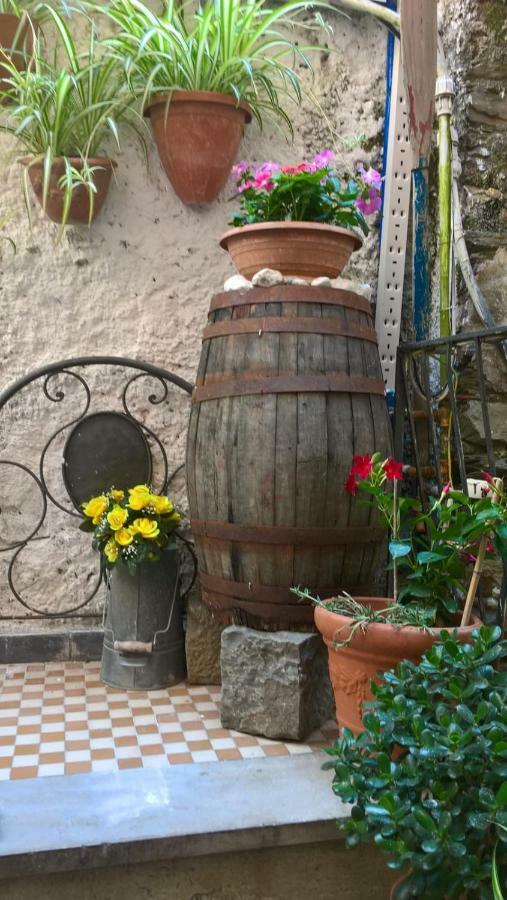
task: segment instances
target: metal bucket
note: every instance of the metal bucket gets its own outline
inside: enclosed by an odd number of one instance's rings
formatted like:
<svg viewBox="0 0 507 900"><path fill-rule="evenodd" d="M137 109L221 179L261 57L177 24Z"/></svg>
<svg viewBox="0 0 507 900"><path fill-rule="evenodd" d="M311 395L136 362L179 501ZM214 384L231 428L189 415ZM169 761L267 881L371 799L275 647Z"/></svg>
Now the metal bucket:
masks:
<svg viewBox="0 0 507 900"><path fill-rule="evenodd" d="M141 563L135 575L131 575L125 565L119 563L110 573L106 602L101 677L106 684L118 688L134 690L150 690L165 687L182 681L186 675L182 610L179 580L179 555L177 549L172 547L162 553L161 561Z"/></svg>

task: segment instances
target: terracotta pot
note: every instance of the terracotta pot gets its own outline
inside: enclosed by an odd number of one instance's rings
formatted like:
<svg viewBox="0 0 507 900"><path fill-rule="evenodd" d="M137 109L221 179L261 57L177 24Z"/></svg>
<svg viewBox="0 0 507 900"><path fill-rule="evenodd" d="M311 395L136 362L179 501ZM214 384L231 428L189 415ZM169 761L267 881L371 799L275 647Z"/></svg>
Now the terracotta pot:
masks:
<svg viewBox="0 0 507 900"><path fill-rule="evenodd" d="M92 221L99 215L107 195L113 172L117 165L116 161L106 158L89 158L89 165L101 167L94 174L94 179L97 191L94 197L94 204ZM54 222L61 223L62 219L64 203L64 191L57 185L64 173L64 158L56 158L53 164L45 213ZM89 218L89 193L86 187L79 185L73 192L67 224L88 224ZM43 161L33 163L31 158L23 158L20 163L28 167L28 173L35 194L41 206L43 201ZM82 168L82 160L78 158L69 158L70 163L77 169Z"/></svg>
<svg viewBox="0 0 507 900"><path fill-rule="evenodd" d="M394 667L405 658L417 663L425 651L440 640L441 628L434 628L427 631L411 626L396 628L388 624L371 623L364 632L358 629L349 645L336 650L332 641L345 639L350 633L351 618L331 612L321 607L316 607L314 617L316 626L322 635L328 648L329 669L334 691L338 724L341 728L346 727L356 734L362 732L362 704L373 697L370 688L370 681L378 681L382 672ZM382 610L394 601L386 598L372 598L356 597L357 602ZM463 642L470 641L473 629L480 625L480 621L475 616L472 625L457 628L458 639Z"/></svg>
<svg viewBox="0 0 507 900"><path fill-rule="evenodd" d="M26 54L31 52L33 47L33 43L28 21L23 22L20 18L12 14L4 13L0 15L0 48L8 54L11 58L18 71L22 71L26 64ZM0 91L8 87L4 79L9 77L8 73L5 67L0 62Z"/></svg>
<svg viewBox="0 0 507 900"><path fill-rule="evenodd" d="M227 94L199 91L176 91L171 95L155 95L146 106L144 115L149 115L162 165L176 193L184 203L191 205L213 202L226 183L237 154L245 123L251 122L250 109L246 103L241 103L237 107L235 98Z"/></svg>
<svg viewBox="0 0 507 900"><path fill-rule="evenodd" d="M309 279L325 276L334 278L339 275L347 263L352 253L362 246L362 240L351 230L325 224L309 222L271 222L249 225L232 229L223 236L220 242L221 247L228 251L236 268L244 277L251 279L255 273L264 268L268 268L280 271L285 276L297 276Z"/></svg>

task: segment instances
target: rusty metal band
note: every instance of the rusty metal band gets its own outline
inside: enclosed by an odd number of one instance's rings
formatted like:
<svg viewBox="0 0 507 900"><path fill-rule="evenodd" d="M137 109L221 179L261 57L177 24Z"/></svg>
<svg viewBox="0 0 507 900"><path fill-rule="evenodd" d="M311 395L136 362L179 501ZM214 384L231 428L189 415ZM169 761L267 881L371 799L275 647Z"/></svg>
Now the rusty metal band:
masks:
<svg viewBox="0 0 507 900"><path fill-rule="evenodd" d="M225 598L202 591L202 602L211 610L218 613L230 613L234 610L242 610L249 616L276 623L287 623L288 628L293 624L313 624L314 611L312 605L300 604L277 604L261 603Z"/></svg>
<svg viewBox="0 0 507 900"><path fill-rule="evenodd" d="M260 584L253 582L239 582L200 572L199 579L203 590L239 600L250 600L261 603L282 604L297 604L301 602L291 591L290 586L277 586ZM311 595L324 599L337 595L338 590L336 584L332 587L320 586L309 589ZM345 585L349 593L357 595L364 592L365 586L353 585L355 586Z"/></svg>
<svg viewBox="0 0 507 900"><path fill-rule="evenodd" d="M384 382L378 379L361 376L350 376L344 373L324 375L255 376L249 375L228 377L197 386L194 390L192 397L192 403L198 403L210 400L251 395L263 395L267 394L319 392L326 393L353 393L384 396L385 390Z"/></svg>
<svg viewBox="0 0 507 900"><path fill-rule="evenodd" d="M234 291L217 293L212 299L210 306L210 312L220 309L230 308L261 303L319 303L348 308L371 314L371 305L367 298L353 292L335 288L331 288L293 285L281 285L268 288L254 288L244 291Z"/></svg>
<svg viewBox="0 0 507 900"><path fill-rule="evenodd" d="M375 330L355 323L343 323L338 319L314 317L266 317L225 320L208 325L203 332L203 340L225 336L231 336L241 334L256 334L260 336L265 333L308 333L312 334L340 336L361 339L376 344L377 336Z"/></svg>
<svg viewBox="0 0 507 900"><path fill-rule="evenodd" d="M194 537L212 541L217 540L257 544L280 545L324 546L376 543L382 541L385 536L385 531L381 527L373 526L358 526L339 528L311 528L267 526L253 526L209 520L191 519L190 524Z"/></svg>

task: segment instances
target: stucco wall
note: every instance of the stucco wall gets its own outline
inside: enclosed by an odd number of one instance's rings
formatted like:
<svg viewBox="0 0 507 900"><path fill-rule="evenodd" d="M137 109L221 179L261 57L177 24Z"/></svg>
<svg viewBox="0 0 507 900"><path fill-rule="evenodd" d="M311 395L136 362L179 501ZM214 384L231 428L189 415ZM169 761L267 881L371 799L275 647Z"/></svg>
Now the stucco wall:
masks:
<svg viewBox="0 0 507 900"><path fill-rule="evenodd" d="M200 351L200 338L211 296L234 270L217 242L233 210L226 191L211 208L195 211L182 205L166 179L151 141L147 170L137 143L125 137L119 159L118 183L112 187L105 208L91 229L68 227L60 244L55 243L58 227L47 221L33 203L33 227L29 229L23 205L15 146L7 136L0 136L1 213L11 213L8 229L18 248L14 256L6 245L0 248L0 317L2 336L1 386L45 363L73 356L107 354L134 357L158 364L193 381ZM348 18L332 13L327 18L334 30L331 38L320 37L323 48L328 41L329 51L314 55L315 78L303 71L307 87L311 84L321 109L306 101L302 109L294 109L295 142L290 147L278 133L249 126L240 152L243 159L295 162L334 143L347 164L379 162L384 103L385 30L367 16ZM15 575L25 597L59 611L81 601L96 573L96 559L88 548L89 538L75 533L75 521L53 509L41 534L48 537L20 555ZM57 426L75 417L76 398L82 403L81 388L66 381L66 399L57 404L44 397L39 384L1 420L0 455L37 467L41 447ZM0 539L14 540L27 531L41 506L37 493L25 477L4 474L0 486ZM152 407L147 422L163 434L173 463L182 462L188 403L177 397L171 406ZM345 274L374 285L377 265L376 228ZM0 572L0 615L25 615L6 584L5 554ZM114 405L119 392L118 381L109 389L100 372L94 381L99 397L98 408ZM63 502L66 496L58 484L62 441L56 441L48 458L47 472L53 472L55 490ZM363 145L350 151L331 136L329 125L340 136L365 135ZM180 480L176 498L184 502L183 484ZM145 397L154 385L144 384Z"/></svg>

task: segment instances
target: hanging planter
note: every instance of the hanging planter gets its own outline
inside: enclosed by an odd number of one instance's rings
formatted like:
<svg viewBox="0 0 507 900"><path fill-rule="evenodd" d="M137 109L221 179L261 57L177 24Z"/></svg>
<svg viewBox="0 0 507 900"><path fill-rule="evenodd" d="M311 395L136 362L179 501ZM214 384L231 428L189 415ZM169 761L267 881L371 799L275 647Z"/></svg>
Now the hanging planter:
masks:
<svg viewBox="0 0 507 900"><path fill-rule="evenodd" d="M126 90L120 66L114 58L105 55L98 43L94 23L90 24L88 53L78 53L66 23L56 11L47 6L46 13L57 30L59 63L48 60L42 46L40 33L35 34L30 66L25 70L19 70L12 60L6 59L4 65L9 77L9 83L4 95L10 107L0 127L1 131L9 133L28 154L20 160L23 166L23 188L26 207L30 210L30 184L47 217L63 226L70 224L90 224L100 212L106 197L116 163L104 153L104 146L111 135L118 146L118 124L124 120L135 129L131 109L134 99Z"/></svg>
<svg viewBox="0 0 507 900"><path fill-rule="evenodd" d="M261 127L268 117L279 121L292 135L292 124L284 108L285 100L301 103L302 88L294 60L298 59L308 68L307 50L320 48L301 47L277 26L294 26L308 6L306 0L290 0L274 9L267 10L265 0L232 0L202 4L193 12L185 11L185 5L168 0L159 16L139 0L112 0L104 11L112 20L118 31L106 42L123 62L129 88L140 97L145 114L150 117L162 164L179 198L189 205L212 202L224 187L238 150L244 127L253 117ZM312 7L324 6L328 4L316 2Z"/></svg>
<svg viewBox="0 0 507 900"><path fill-rule="evenodd" d="M105 202L114 171L117 167L117 162L108 158L92 158L85 161L79 158L60 158L53 159L48 185L47 197L44 201L44 160L34 160L26 157L20 161L26 168L34 194L48 217L53 221L60 224L72 224L76 225L91 224L99 214ZM67 180L65 172L73 170L75 177L84 178L82 183L76 182L69 193L65 185L73 177L71 172ZM88 178L83 177L86 168L89 174Z"/></svg>
<svg viewBox="0 0 507 900"><path fill-rule="evenodd" d="M334 152L326 150L319 153L310 161L288 166L267 162L256 168L241 162L232 169L241 208L233 217L230 224L235 226L221 238L220 246L228 251L237 270L249 280L260 270L265 268L280 271L284 277L295 276L310 279L321 277L336 278L342 271L353 253L363 245L356 229L367 235L369 230L364 216L379 210L381 176L374 170L367 171L361 166L355 179L345 179L336 172Z"/></svg>
<svg viewBox="0 0 507 900"><path fill-rule="evenodd" d="M183 202L190 205L212 202L225 186L238 151L245 124L251 121L251 114L247 103L238 104L231 95L202 91L175 91L172 95L156 94L145 107L145 115L149 116L162 165L176 193Z"/></svg>

